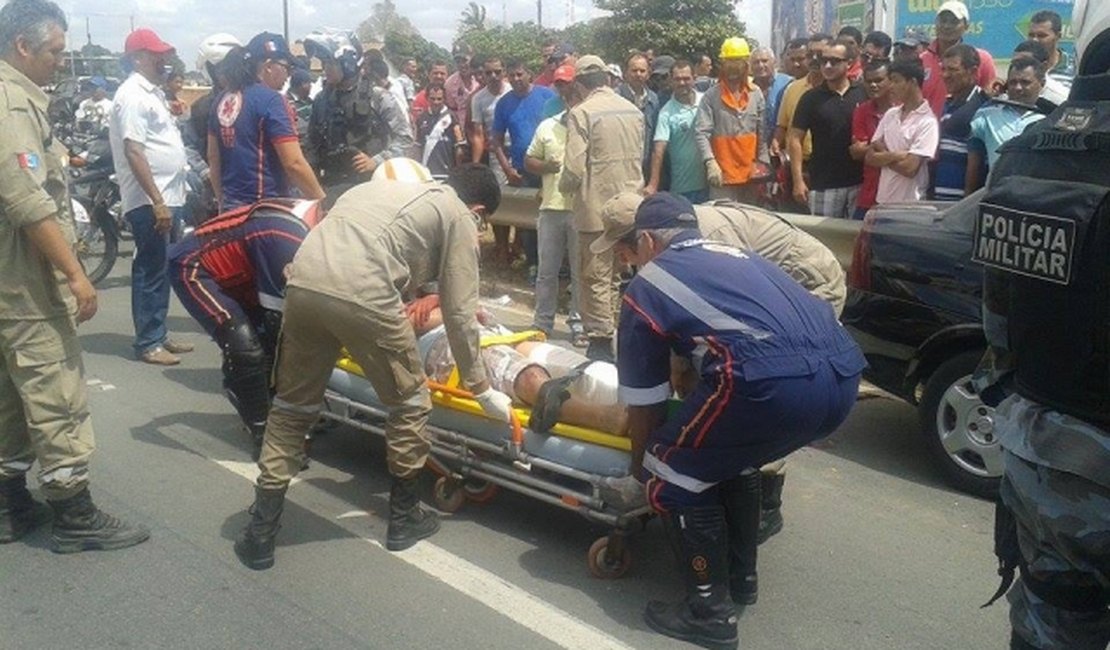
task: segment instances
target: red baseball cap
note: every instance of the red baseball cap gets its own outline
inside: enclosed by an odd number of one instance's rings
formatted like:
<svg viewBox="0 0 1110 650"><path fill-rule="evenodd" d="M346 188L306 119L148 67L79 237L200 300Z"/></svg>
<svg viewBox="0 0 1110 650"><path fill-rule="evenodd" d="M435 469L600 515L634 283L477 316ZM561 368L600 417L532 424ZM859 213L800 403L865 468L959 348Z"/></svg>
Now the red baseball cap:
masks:
<svg viewBox="0 0 1110 650"><path fill-rule="evenodd" d="M147 51L158 54L172 52L175 48L162 40L153 30L146 28L139 28L129 34L125 41L125 53L131 53L139 51Z"/></svg>
<svg viewBox="0 0 1110 650"><path fill-rule="evenodd" d="M573 65L565 64L555 69L553 76L553 81L572 82L575 80L575 69Z"/></svg>

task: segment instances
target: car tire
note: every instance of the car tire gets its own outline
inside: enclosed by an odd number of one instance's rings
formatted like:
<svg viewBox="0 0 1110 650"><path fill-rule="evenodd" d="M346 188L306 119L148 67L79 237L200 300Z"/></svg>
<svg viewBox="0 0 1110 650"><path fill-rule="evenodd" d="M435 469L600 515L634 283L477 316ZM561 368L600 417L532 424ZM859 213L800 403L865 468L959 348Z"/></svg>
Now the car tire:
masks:
<svg viewBox="0 0 1110 650"><path fill-rule="evenodd" d="M982 357L981 349L960 353L942 362L929 377L925 384L918 410L921 426L929 451L944 473L949 483L960 490L983 498L994 499L997 495L1001 469L1001 450L994 427L994 409L982 403L970 384L970 378Z"/></svg>

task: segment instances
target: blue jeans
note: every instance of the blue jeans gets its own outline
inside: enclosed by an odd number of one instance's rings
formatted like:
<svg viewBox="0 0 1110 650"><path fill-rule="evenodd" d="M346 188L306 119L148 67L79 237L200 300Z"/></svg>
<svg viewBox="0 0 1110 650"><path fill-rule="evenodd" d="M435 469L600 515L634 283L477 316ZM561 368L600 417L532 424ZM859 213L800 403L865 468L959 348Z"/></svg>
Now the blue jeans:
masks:
<svg viewBox="0 0 1110 650"><path fill-rule="evenodd" d="M559 273L565 258L570 260L572 294L568 324L578 321L578 300L577 296L578 278L578 270L577 235L572 227L572 215L570 211L540 209L537 224L538 246L538 267L535 291L535 311L533 321L533 326L549 332L553 331L560 284Z"/></svg>
<svg viewBox="0 0 1110 650"><path fill-rule="evenodd" d="M162 345L167 337L166 321L170 292L167 264L167 248L172 232L178 232L183 219L183 208L172 207L174 226L169 233L158 233L155 229L155 221L152 206L145 205L125 213L134 237L135 250L132 265L131 305L135 336L133 346L138 356Z"/></svg>

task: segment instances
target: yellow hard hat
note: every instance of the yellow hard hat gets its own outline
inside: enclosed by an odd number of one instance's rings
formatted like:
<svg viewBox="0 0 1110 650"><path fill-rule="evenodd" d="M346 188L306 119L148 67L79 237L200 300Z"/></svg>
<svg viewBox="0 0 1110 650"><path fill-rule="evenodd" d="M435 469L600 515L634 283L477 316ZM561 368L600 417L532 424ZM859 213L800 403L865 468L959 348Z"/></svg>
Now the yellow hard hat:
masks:
<svg viewBox="0 0 1110 650"><path fill-rule="evenodd" d="M730 37L723 42L720 50L719 59L725 59L746 58L750 56L750 47L746 39L739 37Z"/></svg>

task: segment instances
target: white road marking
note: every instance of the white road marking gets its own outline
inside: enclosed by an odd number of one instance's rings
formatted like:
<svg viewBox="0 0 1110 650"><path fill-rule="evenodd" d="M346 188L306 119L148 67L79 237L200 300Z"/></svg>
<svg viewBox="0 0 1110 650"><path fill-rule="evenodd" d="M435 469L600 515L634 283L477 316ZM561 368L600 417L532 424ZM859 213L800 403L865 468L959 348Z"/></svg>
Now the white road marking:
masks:
<svg viewBox="0 0 1110 650"><path fill-rule="evenodd" d="M426 540L405 551L397 553L386 551L378 540L362 537L357 529L340 523L345 529L391 557L406 563L567 650L633 650L630 646L611 635L491 572ZM230 472L254 484L259 474L259 468L252 462L225 459L230 455L243 453L224 441L183 424L175 424L160 428L164 434ZM348 521L370 516L367 511L351 510L337 516L337 520ZM307 483L303 483L298 492L318 490ZM294 485L301 480L296 477Z"/></svg>

